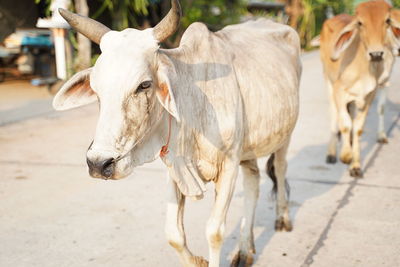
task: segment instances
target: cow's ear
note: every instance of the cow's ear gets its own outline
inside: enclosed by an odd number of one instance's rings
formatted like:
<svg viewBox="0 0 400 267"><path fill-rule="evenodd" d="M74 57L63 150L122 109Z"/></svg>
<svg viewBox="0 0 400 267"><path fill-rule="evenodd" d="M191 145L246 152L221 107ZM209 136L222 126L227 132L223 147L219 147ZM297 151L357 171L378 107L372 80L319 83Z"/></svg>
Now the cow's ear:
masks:
<svg viewBox="0 0 400 267"><path fill-rule="evenodd" d="M355 38L358 32L357 26L359 21L355 20L354 20L343 28L341 32L340 32L333 45L333 50L331 55L331 59L335 61L339 58L342 53L351 45Z"/></svg>
<svg viewBox="0 0 400 267"><path fill-rule="evenodd" d="M176 80L176 74L175 69L173 63L169 59L164 56L160 55L158 64L157 69L157 74L156 94L158 99L161 104L179 123L180 117L178 113L178 109L176 103L172 86L174 80Z"/></svg>
<svg viewBox="0 0 400 267"><path fill-rule="evenodd" d="M390 28L390 32L393 34L389 37L395 51L396 49L400 54L400 10L398 9L393 9L392 11L391 9Z"/></svg>
<svg viewBox="0 0 400 267"><path fill-rule="evenodd" d="M96 101L97 97L95 93L90 86L90 76L91 68L84 70L77 73L66 82L61 88L56 95L53 100L53 105L54 109L59 110L66 110L89 104Z"/></svg>

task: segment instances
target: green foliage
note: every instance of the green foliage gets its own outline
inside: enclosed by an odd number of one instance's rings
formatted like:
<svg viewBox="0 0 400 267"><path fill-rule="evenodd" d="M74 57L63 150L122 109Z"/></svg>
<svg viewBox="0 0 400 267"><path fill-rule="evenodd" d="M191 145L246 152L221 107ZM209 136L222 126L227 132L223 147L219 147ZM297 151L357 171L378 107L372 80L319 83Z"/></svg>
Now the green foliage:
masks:
<svg viewBox="0 0 400 267"><path fill-rule="evenodd" d="M392 0L393 6L396 8L400 8L400 0Z"/></svg>
<svg viewBox="0 0 400 267"><path fill-rule="evenodd" d="M129 27L132 25L137 27L137 21L135 18L138 16L146 16L150 13L148 12L149 0L106 0L102 1L98 0L103 3L97 11L92 15L92 18L97 19L103 12L108 11L112 18L113 28L117 30L121 30Z"/></svg>
<svg viewBox="0 0 400 267"><path fill-rule="evenodd" d="M128 27L132 27L139 28L148 22L148 24L155 24L168 12L169 4L169 0L97 0L102 3L100 7L91 17L95 19L106 11L111 15L113 22L112 27L117 30L121 30ZM196 21L201 21L215 28L219 28L228 24L238 22L241 14L245 12L244 0L180 0L184 17L181 19L181 27L186 28L192 23Z"/></svg>
<svg viewBox="0 0 400 267"><path fill-rule="evenodd" d="M45 12L44 12L47 17L50 16L51 16L51 12L50 7L52 0L34 0L35 4L38 5L42 2L45 8Z"/></svg>
<svg viewBox="0 0 400 267"><path fill-rule="evenodd" d="M181 21L183 28L187 28L191 23L198 21L204 22L210 26L214 29L218 29L226 25L236 23L239 21L241 15L245 13L245 4L243 1L221 0L199 0L195 1L185 0L181 2L184 16Z"/></svg>
<svg viewBox="0 0 400 267"><path fill-rule="evenodd" d="M302 47L308 48L308 45L312 38L319 34L323 23L327 18L328 13L335 15L342 13L346 13L353 14L353 8L354 0L344 0L340 1L334 0L302 0L304 12L300 19L299 23L298 30L302 43Z"/></svg>

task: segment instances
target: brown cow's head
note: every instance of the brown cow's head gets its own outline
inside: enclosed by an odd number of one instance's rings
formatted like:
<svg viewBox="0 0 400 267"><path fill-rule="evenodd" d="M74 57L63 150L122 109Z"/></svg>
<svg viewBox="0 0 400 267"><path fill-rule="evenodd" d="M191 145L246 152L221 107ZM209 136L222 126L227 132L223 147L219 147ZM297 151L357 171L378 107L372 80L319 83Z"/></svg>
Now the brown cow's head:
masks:
<svg viewBox="0 0 400 267"><path fill-rule="evenodd" d="M356 9L355 17L340 33L335 43L332 58L334 60L338 59L341 53L345 50L358 38L366 50L366 57L371 61L377 62L383 59L385 51L397 49L399 48L398 44L400 39L400 28L398 18L393 16L393 9L391 12L391 7L385 0L376 0L359 4Z"/></svg>

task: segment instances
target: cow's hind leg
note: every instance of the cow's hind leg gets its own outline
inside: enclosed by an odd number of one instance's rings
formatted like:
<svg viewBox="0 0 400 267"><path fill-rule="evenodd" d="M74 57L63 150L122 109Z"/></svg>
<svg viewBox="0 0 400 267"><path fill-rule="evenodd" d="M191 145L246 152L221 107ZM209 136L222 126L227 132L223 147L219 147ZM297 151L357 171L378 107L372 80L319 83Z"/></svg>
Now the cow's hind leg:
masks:
<svg viewBox="0 0 400 267"><path fill-rule="evenodd" d="M239 164L239 160L226 159L222 164L220 173L216 181L216 196L211 215L207 223L206 232L207 239L209 247L209 267L218 267L220 260L220 252L223 240L226 216L234 190Z"/></svg>
<svg viewBox="0 0 400 267"><path fill-rule="evenodd" d="M232 261L232 266L250 266L253 262L253 254L255 254L254 238L253 233L254 218L256 206L259 194L259 187L260 175L256 159L253 160L243 161L241 163L243 174L244 202L244 215L241 222L241 233L240 237L239 250L235 256Z"/></svg>
<svg viewBox="0 0 400 267"><path fill-rule="evenodd" d="M384 113L386 98L386 89L384 85L383 87L379 89L379 95L377 109L378 116L379 120L378 127L378 133L377 142L382 143L388 143L388 139L385 132L384 125Z"/></svg>
<svg viewBox="0 0 400 267"><path fill-rule="evenodd" d="M277 198L276 208L277 218L275 222L275 231L292 231L292 225L289 217L288 198L288 185L285 178L287 166L286 156L289 143L289 140L286 144L271 155L267 163L267 173L274 183L273 190L276 194Z"/></svg>
<svg viewBox="0 0 400 267"><path fill-rule="evenodd" d="M168 241L171 246L175 249L179 256L181 262L183 266L188 267L204 267L208 266L208 262L200 257L193 256L187 247L185 234L183 225L183 221L185 198L182 194L177 187L176 183L171 179L169 179L168 184L168 200L167 209L165 230Z"/></svg>

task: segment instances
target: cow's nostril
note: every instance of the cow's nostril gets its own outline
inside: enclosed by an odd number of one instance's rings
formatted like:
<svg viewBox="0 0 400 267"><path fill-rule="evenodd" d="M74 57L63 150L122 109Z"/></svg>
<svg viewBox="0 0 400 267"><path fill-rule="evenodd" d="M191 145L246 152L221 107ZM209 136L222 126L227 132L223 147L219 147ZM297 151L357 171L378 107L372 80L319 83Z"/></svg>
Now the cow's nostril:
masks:
<svg viewBox="0 0 400 267"><path fill-rule="evenodd" d="M383 51L378 51L374 52L370 52L369 54L371 58L372 61L381 61L383 58Z"/></svg>
<svg viewBox="0 0 400 267"><path fill-rule="evenodd" d="M103 162L103 164L102 168L101 173L103 176L108 178L112 176L114 167L114 159L112 158L109 159Z"/></svg>
<svg viewBox="0 0 400 267"><path fill-rule="evenodd" d="M105 160L92 160L88 158L87 157L87 162L91 175L94 176L101 175L102 177L109 178L113 175L114 169L114 158L110 158Z"/></svg>

